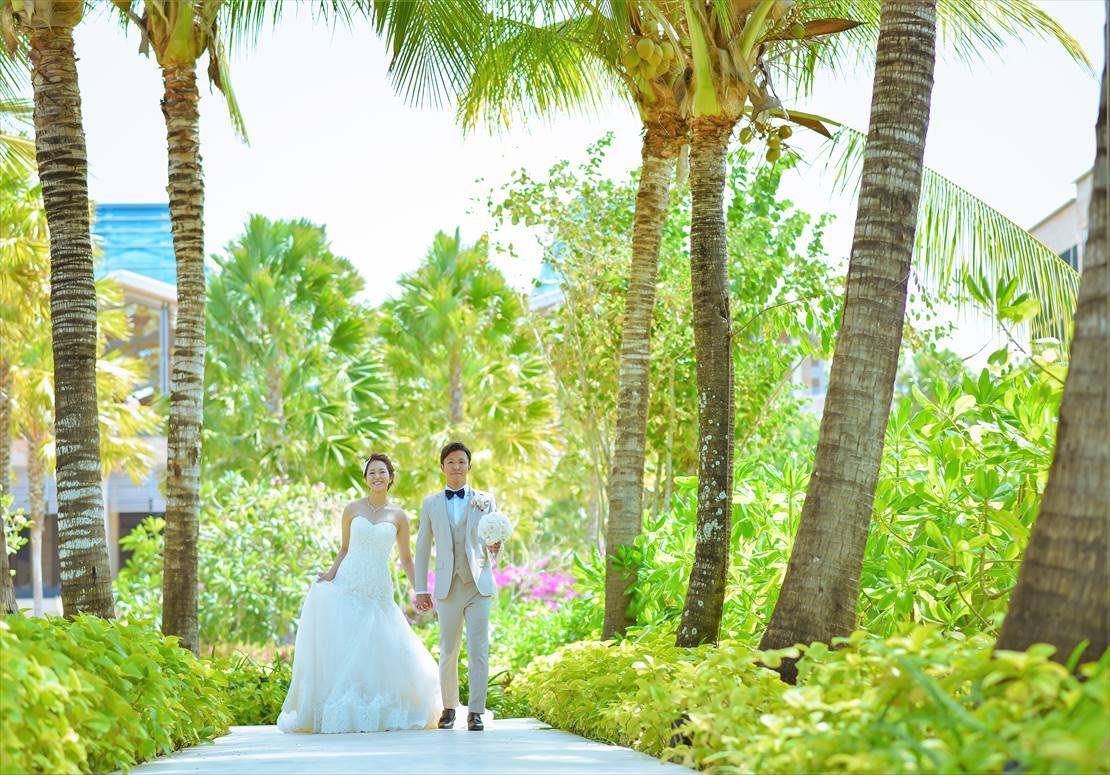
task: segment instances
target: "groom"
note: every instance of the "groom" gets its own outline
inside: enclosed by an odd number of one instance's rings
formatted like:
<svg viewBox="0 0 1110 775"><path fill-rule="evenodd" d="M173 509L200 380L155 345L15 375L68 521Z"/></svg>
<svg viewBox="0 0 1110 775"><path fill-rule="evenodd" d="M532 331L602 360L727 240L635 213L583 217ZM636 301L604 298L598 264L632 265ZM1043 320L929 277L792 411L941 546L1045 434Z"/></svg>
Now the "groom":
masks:
<svg viewBox="0 0 1110 775"><path fill-rule="evenodd" d="M442 729L452 729L459 701L458 668L463 623L465 620L469 659L468 731L482 731L488 676L488 635L490 610L495 588L491 565L491 553L495 558L501 543L485 545L476 532L482 514L497 510L493 496L466 485L471 464L471 452L462 442L451 442L441 450L440 459L447 488L425 497L421 508L415 560L416 609L423 612L432 609L432 598L426 591L431 545L436 544L436 594L441 632L439 669L443 710L438 726Z"/></svg>

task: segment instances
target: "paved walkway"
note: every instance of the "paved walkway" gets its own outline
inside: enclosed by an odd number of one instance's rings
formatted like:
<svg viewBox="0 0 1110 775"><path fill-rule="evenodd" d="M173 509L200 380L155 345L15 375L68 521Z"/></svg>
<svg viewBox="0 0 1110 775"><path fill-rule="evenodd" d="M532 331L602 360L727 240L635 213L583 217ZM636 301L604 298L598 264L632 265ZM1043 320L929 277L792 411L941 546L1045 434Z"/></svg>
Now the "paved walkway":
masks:
<svg viewBox="0 0 1110 775"><path fill-rule="evenodd" d="M406 775L422 775L486 773L540 775L550 773L678 774L691 771L628 749L598 743L555 729L533 719L507 719L488 722L485 731L471 733L460 727L450 732L441 730L333 735L281 734L274 726L232 727L231 733L210 744L190 748L139 766L131 772L140 775L181 775L188 773L270 775L289 774L402 773Z"/></svg>

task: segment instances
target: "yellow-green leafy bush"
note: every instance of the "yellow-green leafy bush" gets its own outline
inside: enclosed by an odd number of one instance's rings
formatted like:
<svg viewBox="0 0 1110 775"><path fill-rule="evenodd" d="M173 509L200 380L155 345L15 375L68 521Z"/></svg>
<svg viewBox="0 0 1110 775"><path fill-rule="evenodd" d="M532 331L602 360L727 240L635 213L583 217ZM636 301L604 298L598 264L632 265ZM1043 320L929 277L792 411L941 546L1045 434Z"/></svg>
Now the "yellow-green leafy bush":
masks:
<svg viewBox="0 0 1110 775"><path fill-rule="evenodd" d="M769 667L794 650L761 653L733 640L695 650L674 649L668 636L618 644L577 643L534 663L510 689L546 722L598 739L620 743L700 769L715 772L1047 772L1110 772L1110 653L1072 673L1049 659L1051 647L1034 645L1028 652L992 652L993 641L985 636L963 639L920 625L884 640L858 632L832 649L817 642L804 651L796 687L782 683Z"/></svg>
<svg viewBox="0 0 1110 775"><path fill-rule="evenodd" d="M230 719L224 703L222 674L146 624L126 624L82 615L69 622L60 618L34 619L11 614L0 620L0 755L3 773L44 772L58 773L125 770L143 760L226 733Z"/></svg>
<svg viewBox="0 0 1110 775"><path fill-rule="evenodd" d="M280 653L275 654L270 664L263 664L246 654L238 653L216 659L212 664L224 674L226 704L231 716L233 725L275 725L291 681L291 658Z"/></svg>

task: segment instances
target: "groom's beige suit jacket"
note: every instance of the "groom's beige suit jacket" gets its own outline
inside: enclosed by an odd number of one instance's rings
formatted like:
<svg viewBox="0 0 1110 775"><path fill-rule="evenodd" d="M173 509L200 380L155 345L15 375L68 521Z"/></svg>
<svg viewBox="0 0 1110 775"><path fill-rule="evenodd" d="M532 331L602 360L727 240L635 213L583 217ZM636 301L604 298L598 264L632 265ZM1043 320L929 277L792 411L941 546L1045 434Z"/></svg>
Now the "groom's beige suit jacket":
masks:
<svg viewBox="0 0 1110 775"><path fill-rule="evenodd" d="M442 599L447 597L455 567L452 528L445 492L441 490L425 498L421 507L414 566L418 590L427 588L428 569L433 541L436 549L435 569L436 577L435 598ZM465 562L469 563L469 570L479 593L484 596L494 595L496 588L492 571L492 555L478 534L478 525L483 514L496 511L496 504L493 495L471 487L471 495L460 521L465 522ZM477 507L481 502L489 505L483 509Z"/></svg>

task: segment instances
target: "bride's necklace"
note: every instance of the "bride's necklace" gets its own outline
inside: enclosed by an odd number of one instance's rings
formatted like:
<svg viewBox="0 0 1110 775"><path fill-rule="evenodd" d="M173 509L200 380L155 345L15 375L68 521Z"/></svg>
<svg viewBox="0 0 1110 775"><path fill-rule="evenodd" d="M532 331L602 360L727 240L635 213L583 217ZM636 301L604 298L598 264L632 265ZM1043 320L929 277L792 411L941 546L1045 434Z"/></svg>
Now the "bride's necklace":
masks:
<svg viewBox="0 0 1110 775"><path fill-rule="evenodd" d="M370 514L373 515L378 513L388 506L389 504L388 500L379 505L376 505L371 502L368 497L364 497L363 499L367 506L370 510Z"/></svg>

